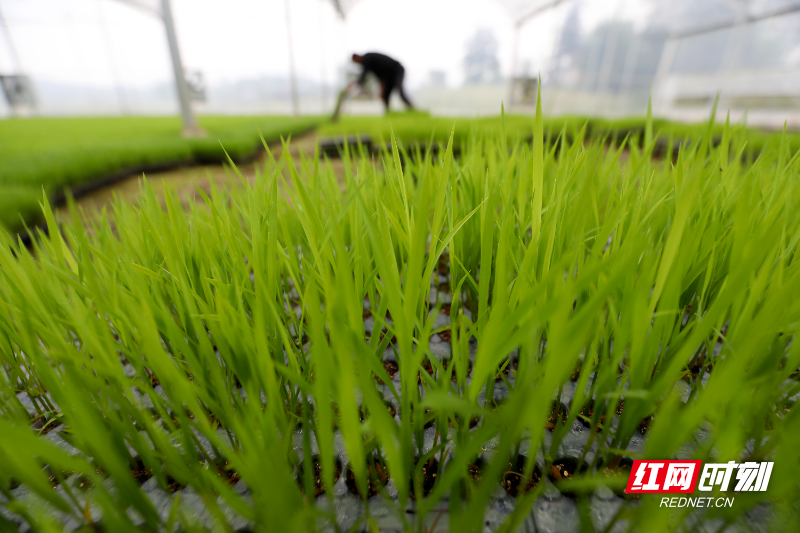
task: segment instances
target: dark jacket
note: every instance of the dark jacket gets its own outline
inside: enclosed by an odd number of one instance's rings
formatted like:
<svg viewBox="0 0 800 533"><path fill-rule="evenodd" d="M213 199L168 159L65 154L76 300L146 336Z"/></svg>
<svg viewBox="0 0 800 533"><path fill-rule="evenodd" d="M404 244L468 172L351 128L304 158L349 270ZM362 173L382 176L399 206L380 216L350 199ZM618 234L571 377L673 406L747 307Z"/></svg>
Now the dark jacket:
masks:
<svg viewBox="0 0 800 533"><path fill-rule="evenodd" d="M382 82L386 84L394 81L400 73L404 72L403 66L395 60L383 54L371 52L362 55L361 65L364 69L356 83L362 86L368 72L372 73Z"/></svg>

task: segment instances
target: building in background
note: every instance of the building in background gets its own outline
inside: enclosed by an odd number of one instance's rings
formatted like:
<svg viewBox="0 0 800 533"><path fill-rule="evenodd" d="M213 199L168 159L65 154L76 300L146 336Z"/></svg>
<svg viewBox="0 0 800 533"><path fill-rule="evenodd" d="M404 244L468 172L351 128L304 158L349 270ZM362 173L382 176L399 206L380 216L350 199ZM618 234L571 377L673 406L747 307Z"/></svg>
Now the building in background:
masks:
<svg viewBox="0 0 800 533"><path fill-rule="evenodd" d="M500 65L498 57L498 42L493 32L487 28L480 28L466 44L465 54L463 60L465 84L495 83L501 80Z"/></svg>
<svg viewBox="0 0 800 533"><path fill-rule="evenodd" d="M405 0L230 0L222 10L220 0L172 0L175 24L187 72L201 72L205 99L192 105L200 113L260 114L293 112L293 93L301 114L326 113L334 103L331 97L345 81L344 69L353 50L384 51L406 65L406 80L416 104L437 114L473 116L498 113L502 101L509 112L532 113L532 92L541 76L545 109L549 114L577 114L615 117L643 114L651 95L656 114L682 120L703 120L719 92L721 115L729 109L735 121L745 116L752 125L800 127L800 0L670 0ZM0 10L5 16L5 30L0 29L0 75L28 75L40 115L175 114L177 107L167 44L162 26L120 0L0 0ZM381 113L381 106L367 99L354 103L348 113ZM24 72L13 66L9 43L13 44ZM12 110L4 97L0 103L0 116L11 116ZM135 3L156 8L161 0L131 0ZM284 13L290 6L292 15L288 23Z"/></svg>

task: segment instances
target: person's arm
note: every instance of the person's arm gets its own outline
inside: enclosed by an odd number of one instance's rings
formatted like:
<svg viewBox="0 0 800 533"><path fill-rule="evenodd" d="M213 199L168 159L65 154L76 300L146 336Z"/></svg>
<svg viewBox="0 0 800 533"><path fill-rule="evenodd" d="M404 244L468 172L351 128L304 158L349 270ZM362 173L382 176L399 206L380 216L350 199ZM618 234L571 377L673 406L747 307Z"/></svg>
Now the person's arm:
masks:
<svg viewBox="0 0 800 533"><path fill-rule="evenodd" d="M368 71L366 67L363 67L362 72L358 79L357 78L356 84L360 86L363 86L364 82L365 82L367 73Z"/></svg>

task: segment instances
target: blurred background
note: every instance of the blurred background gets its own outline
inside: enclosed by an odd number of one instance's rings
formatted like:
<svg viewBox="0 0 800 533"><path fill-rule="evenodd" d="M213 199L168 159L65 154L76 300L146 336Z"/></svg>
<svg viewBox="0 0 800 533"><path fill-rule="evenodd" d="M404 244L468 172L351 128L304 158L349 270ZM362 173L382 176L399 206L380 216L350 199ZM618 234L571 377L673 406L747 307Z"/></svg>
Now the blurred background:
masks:
<svg viewBox="0 0 800 533"><path fill-rule="evenodd" d="M339 89L360 70L349 61L351 52L383 51L406 66L406 87L417 106L443 116L497 115L501 100L509 112L526 113L534 111L537 77L542 77L544 110L551 115L573 114L612 117L643 115L652 90L654 114L675 120L694 121L706 118L719 91L721 109L753 126L800 128L800 0L225 0L170 0L173 27L191 106L199 114L330 114ZM96 116L175 115L180 110L173 57L165 29L164 0L0 0L0 80L5 98L0 98L0 116ZM378 98L363 97L347 104L348 114L382 114L384 108Z"/></svg>

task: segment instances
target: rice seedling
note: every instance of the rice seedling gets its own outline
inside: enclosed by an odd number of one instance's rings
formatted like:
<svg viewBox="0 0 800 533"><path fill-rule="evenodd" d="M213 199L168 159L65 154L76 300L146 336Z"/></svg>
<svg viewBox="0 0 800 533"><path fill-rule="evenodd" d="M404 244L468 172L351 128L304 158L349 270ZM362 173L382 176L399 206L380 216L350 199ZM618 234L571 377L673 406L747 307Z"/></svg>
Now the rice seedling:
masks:
<svg viewBox="0 0 800 533"><path fill-rule="evenodd" d="M148 183L138 206L118 202L107 217L84 222L77 215L58 232L46 196L41 203L51 231L28 250L3 235L0 250L0 482L2 526L100 530L394 530L512 531L544 519L565 529L665 531L730 525L797 528L800 423L793 403L800 393L798 331L800 158L778 134L750 164L741 158L749 133L727 122L716 144L711 120L673 162L651 158L657 138L648 119L642 143L611 148L581 131L545 146L543 118L537 111L531 144L473 130L455 159L452 131L445 152L409 157L401 140L374 159L348 145L341 177L319 157L292 160L287 149L252 183L204 194L183 213L168 189L161 203ZM731 507L701 509L660 507L658 495L620 498L634 458L718 460L771 460L776 464L767 492L736 493Z"/></svg>
<svg viewBox="0 0 800 533"><path fill-rule="evenodd" d="M4 193L0 198L0 224L9 229L21 229L20 217L28 224L35 223L41 214L39 203L42 187L51 195L62 191L63 187L72 187L130 169L193 163L220 163L225 161L225 153L219 145L223 142L228 153L235 159L250 156L259 145L257 125L270 140L311 129L320 122L320 117L225 117L203 116L199 120L209 137L190 139L180 137L181 123L177 117L73 118L10 120L0 120L0 185Z"/></svg>
<svg viewBox="0 0 800 533"><path fill-rule="evenodd" d="M455 125L454 138L456 152L468 142L474 130L487 139L505 135L512 146L518 141L530 141L532 133L530 116L510 115L469 119L465 118L449 118L429 116L426 112L390 113L385 117L363 116L344 116L338 123L321 123L317 130L320 136L347 136L353 139L369 137L374 145L391 147L391 136L402 139L410 152L417 146L424 147L433 140L432 148L444 151L451 131ZM584 139L602 139L609 145L618 146L625 140L627 145L635 144L642 149L648 122L642 117L635 117L611 120L594 117L561 116L542 120L545 143L552 144L562 135L572 143L583 128ZM659 134L653 138L655 144L650 154L657 158L676 157L678 145L701 140L708 132L708 126L673 122L665 119L652 118L649 122L652 131ZM773 141L773 133L749 128L746 133L747 144L743 155L751 161ZM710 127L710 142L716 145L721 144L724 127L724 123L716 123ZM792 154L800 148L800 135L796 132L786 133L785 141Z"/></svg>

